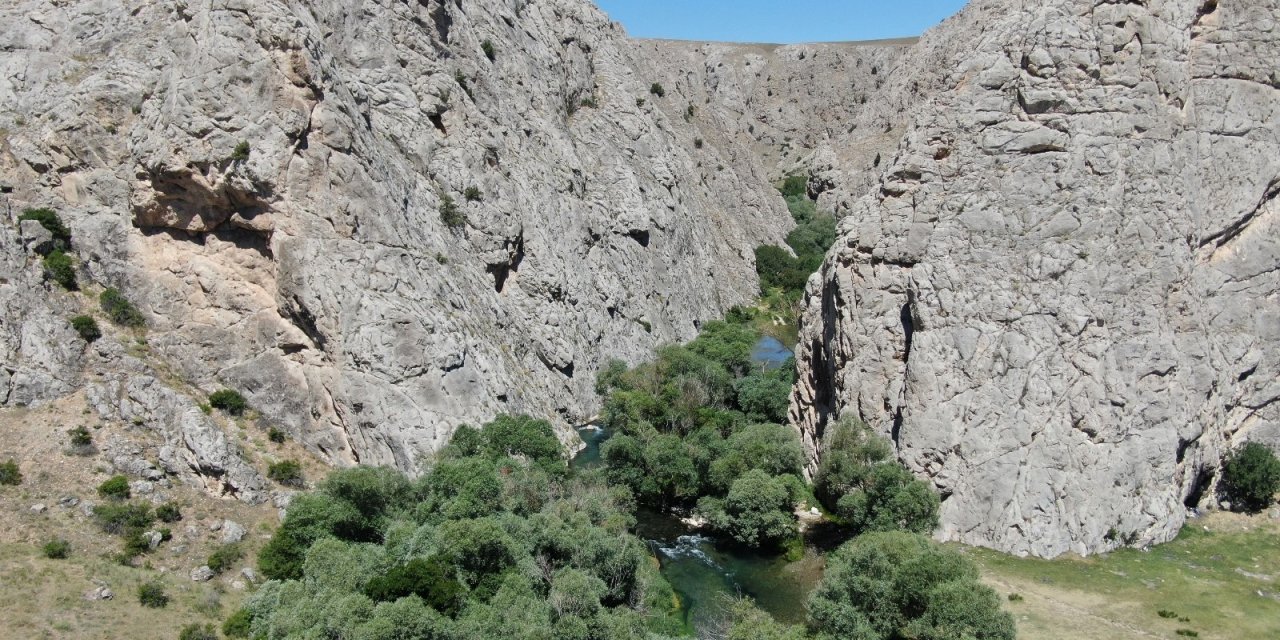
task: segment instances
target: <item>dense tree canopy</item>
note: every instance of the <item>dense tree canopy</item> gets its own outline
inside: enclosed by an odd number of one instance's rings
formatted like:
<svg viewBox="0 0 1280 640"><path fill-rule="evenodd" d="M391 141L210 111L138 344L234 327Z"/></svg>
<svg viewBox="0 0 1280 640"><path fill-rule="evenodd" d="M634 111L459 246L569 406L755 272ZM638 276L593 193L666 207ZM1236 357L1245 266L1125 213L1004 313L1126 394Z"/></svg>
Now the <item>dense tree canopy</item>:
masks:
<svg viewBox="0 0 1280 640"><path fill-rule="evenodd" d="M251 598L243 615L254 637L431 638L646 638L678 633L674 593L658 573L644 545L627 532L633 523L629 493L605 486L597 476L568 477L561 447L549 448L550 425L544 422L504 416L480 430L463 430L422 478L414 483L392 469L358 468L334 472L312 492L294 499L285 521L260 554L259 567L270 580Z"/></svg>
<svg viewBox="0 0 1280 640"><path fill-rule="evenodd" d="M880 532L863 535L847 543L830 556L823 580L811 595L808 604L810 629L818 639L901 640L923 638L942 640L1012 640L1015 636L1013 618L999 609L999 599L994 591L978 582L978 570L971 560L920 535L902 532Z"/></svg>
<svg viewBox="0 0 1280 640"><path fill-rule="evenodd" d="M739 542L752 546L772 546L795 533L794 503L800 496L791 488L802 485L802 448L794 430L784 425L794 374L794 365L771 370L751 365L751 352L761 335L743 322L709 322L694 342L660 348L655 361L630 369L620 364L607 365L598 378L597 389L607 394L602 421L615 434L601 449L610 482L630 489L641 504L660 509L700 506L718 527ZM742 487L755 484L757 488L782 488L777 499L750 504L728 499L735 482L754 469L764 473L764 479L754 477Z"/></svg>

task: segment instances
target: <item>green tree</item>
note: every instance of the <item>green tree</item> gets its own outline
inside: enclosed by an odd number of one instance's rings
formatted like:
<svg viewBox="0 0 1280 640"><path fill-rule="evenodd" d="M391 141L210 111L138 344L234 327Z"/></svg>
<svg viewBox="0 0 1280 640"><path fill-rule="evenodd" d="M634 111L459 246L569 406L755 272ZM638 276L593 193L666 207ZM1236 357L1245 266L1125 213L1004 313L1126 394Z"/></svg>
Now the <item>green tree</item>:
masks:
<svg viewBox="0 0 1280 640"><path fill-rule="evenodd" d="M720 493L726 492L734 481L748 470L757 469L764 471L768 477L802 473L803 463L803 449L795 430L790 427L774 424L763 423L748 426L734 433L727 439L723 455L710 465L708 484L712 491Z"/></svg>
<svg viewBox="0 0 1280 640"><path fill-rule="evenodd" d="M515 563L520 553L516 542L495 517L487 516L482 518L466 520L447 521L440 526L437 536L442 560L457 568L469 586L476 587L484 577L498 574Z"/></svg>
<svg viewBox="0 0 1280 640"><path fill-rule="evenodd" d="M696 498L699 485L699 478L692 457L681 439L675 435L668 434L655 437L643 450L645 475L641 483L641 497L649 502L663 508L682 502Z"/></svg>
<svg viewBox="0 0 1280 640"><path fill-rule="evenodd" d="M862 488L867 482L874 466L893 459L893 448L888 440L873 433L868 426L855 418L843 418L828 426L824 439L823 454L814 480L816 495L828 509L834 510L839 499L851 491Z"/></svg>
<svg viewBox="0 0 1280 640"><path fill-rule="evenodd" d="M903 530L918 533L929 533L938 526L940 502L937 495L930 486L914 477L911 473L897 463L883 463L874 467L864 488L856 489L842 497L837 504L837 513L858 532Z"/></svg>
<svg viewBox="0 0 1280 640"><path fill-rule="evenodd" d="M608 587L598 577L574 568L565 568L556 573L552 581L548 602L556 615L561 617L570 616L585 618L594 616L601 609L601 600L608 591Z"/></svg>
<svg viewBox="0 0 1280 640"><path fill-rule="evenodd" d="M735 383L738 404L742 411L750 415L757 416L765 421L782 424L787 423L791 392L794 381L792 371L785 369L777 369L772 371L760 371L739 379Z"/></svg>
<svg viewBox="0 0 1280 640"><path fill-rule="evenodd" d="M368 620L357 626L349 637L353 640L451 640L458 637L453 630L451 622L443 616L434 606L414 594L391 601L380 602L373 610Z"/></svg>
<svg viewBox="0 0 1280 640"><path fill-rule="evenodd" d="M808 177L797 175L792 175L786 177L780 190L784 198L807 197L807 191Z"/></svg>
<svg viewBox="0 0 1280 640"><path fill-rule="evenodd" d="M999 599L991 589L979 583L977 568L969 559L922 536L903 532L881 532L863 535L844 545L829 557L826 573L808 600L809 626L819 639L860 638L871 640L889 640L921 637L982 640L1012 640L1015 636L1013 618L999 609ZM964 597L956 596L962 591L970 593Z"/></svg>
<svg viewBox="0 0 1280 640"><path fill-rule="evenodd" d="M525 416L501 415L484 426L480 433L485 437L486 449L490 455L495 457L516 456L523 456L543 466L549 471L556 471L564 467L563 448L556 436L553 428L549 422Z"/></svg>
<svg viewBox="0 0 1280 640"><path fill-rule="evenodd" d="M373 578L365 588L365 594L376 602L392 602L410 596L416 596L433 609L453 617L463 606L466 588L454 578L453 567L436 556L428 558L415 558L404 565L394 567L384 575Z"/></svg>
<svg viewBox="0 0 1280 640"><path fill-rule="evenodd" d="M705 498L699 503L699 509L708 519L712 527L730 536L737 542L750 547L759 547L773 545L795 534L795 520L790 492L782 482L759 469L754 469L747 472L735 481L725 499Z"/></svg>
<svg viewBox="0 0 1280 640"><path fill-rule="evenodd" d="M1257 513L1270 505L1280 487L1280 461L1271 449L1259 443L1249 442L1230 455L1223 464L1223 493L1231 502L1233 507L1251 513Z"/></svg>

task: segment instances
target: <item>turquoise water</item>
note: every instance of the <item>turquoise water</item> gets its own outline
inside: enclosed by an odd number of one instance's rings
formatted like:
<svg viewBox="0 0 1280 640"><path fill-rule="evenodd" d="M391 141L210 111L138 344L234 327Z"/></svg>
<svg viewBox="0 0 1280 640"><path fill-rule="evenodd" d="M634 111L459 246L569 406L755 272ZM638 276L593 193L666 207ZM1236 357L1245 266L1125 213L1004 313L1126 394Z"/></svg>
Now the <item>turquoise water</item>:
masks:
<svg viewBox="0 0 1280 640"><path fill-rule="evenodd" d="M757 364L761 364L770 369L780 368L787 360L793 356L793 351L775 338L766 336L755 345L751 355L753 362Z"/></svg>

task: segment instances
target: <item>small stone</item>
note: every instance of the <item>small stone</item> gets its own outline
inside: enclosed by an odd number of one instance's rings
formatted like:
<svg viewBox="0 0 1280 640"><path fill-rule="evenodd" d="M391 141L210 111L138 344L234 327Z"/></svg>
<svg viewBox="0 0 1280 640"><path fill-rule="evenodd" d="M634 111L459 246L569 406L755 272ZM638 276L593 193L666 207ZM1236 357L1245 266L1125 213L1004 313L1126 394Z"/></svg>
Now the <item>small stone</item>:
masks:
<svg viewBox="0 0 1280 640"><path fill-rule="evenodd" d="M216 532L222 529L223 525L222 521L215 521L209 525L209 531Z"/></svg>
<svg viewBox="0 0 1280 640"><path fill-rule="evenodd" d="M91 517L94 512L94 503L88 500L80 502L80 510L82 514L86 517Z"/></svg>
<svg viewBox="0 0 1280 640"><path fill-rule="evenodd" d="M191 570L190 575L191 580L195 582L205 582L211 580L215 575L214 571L207 566L202 566Z"/></svg>
<svg viewBox="0 0 1280 640"><path fill-rule="evenodd" d="M256 583L258 578L257 578L256 573L252 568L248 567L244 567L241 571L241 575L250 583Z"/></svg>
<svg viewBox="0 0 1280 640"><path fill-rule="evenodd" d="M177 555L181 555L186 552L188 547L185 545L176 545L171 548L171 553L176 556Z"/></svg>
<svg viewBox="0 0 1280 640"><path fill-rule="evenodd" d="M130 490L133 495L148 495L154 492L154 484L151 482L143 480L130 482Z"/></svg>
<svg viewBox="0 0 1280 640"><path fill-rule="evenodd" d="M114 594L111 589L104 585L100 585L85 593L84 599L90 601L94 601L109 600L113 598Z"/></svg>
<svg viewBox="0 0 1280 640"><path fill-rule="evenodd" d="M80 501L77 497L73 496L64 496L59 501L59 505L65 508L73 508L78 505Z"/></svg>
<svg viewBox="0 0 1280 640"><path fill-rule="evenodd" d="M38 503L31 506L30 509L33 513L42 514L47 511L47 506L42 503Z"/></svg>
<svg viewBox="0 0 1280 640"><path fill-rule="evenodd" d="M222 525L222 535L221 539L223 543L232 543L241 542L247 533L247 530L241 525L231 520L225 520Z"/></svg>

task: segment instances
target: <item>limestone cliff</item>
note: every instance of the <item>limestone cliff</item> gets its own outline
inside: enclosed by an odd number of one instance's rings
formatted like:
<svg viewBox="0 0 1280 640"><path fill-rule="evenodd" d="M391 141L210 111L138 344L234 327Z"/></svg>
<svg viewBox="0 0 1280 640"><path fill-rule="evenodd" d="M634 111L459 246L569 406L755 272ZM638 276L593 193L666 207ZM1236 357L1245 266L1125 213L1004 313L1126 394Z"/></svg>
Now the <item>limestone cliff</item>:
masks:
<svg viewBox="0 0 1280 640"><path fill-rule="evenodd" d="M441 446L456 425L511 411L581 420L594 411L593 372L605 358L641 359L659 342L692 338L700 323L754 297L753 247L780 241L792 223L760 164L738 140L707 136L649 89L653 80L622 31L585 0L249 1L121 0L63 3L26 0L0 8L0 189L11 222L24 207L50 206L71 226L82 282L119 287L139 303L149 322L148 348L173 366L173 375L207 392L223 386L242 390L255 408L336 463L394 464L413 470L418 456ZM8 404L33 404L64 395L84 384L79 372L112 374L110 363L83 356L65 322L70 295L40 284L38 259L20 247L16 228L3 232L6 279L0 288L3 377L0 394ZM109 382L108 396L147 382Z"/></svg>
<svg viewBox="0 0 1280 640"><path fill-rule="evenodd" d="M838 243L807 293L794 412L813 460L820 456L824 427L839 416L859 417L891 436L906 464L935 483L944 495L942 537L1018 553L1047 556L1166 541L1180 530L1187 508L1208 500L1223 450L1243 440L1280 441L1280 304L1280 228L1280 82L1275 63L1280 57L1280 5L1273 1L1152 0L1136 2L977 0L899 59L888 95L918 97L897 152L885 158L875 189L851 203ZM894 110L887 101L859 117L876 118ZM922 79L929 86L901 86Z"/></svg>

